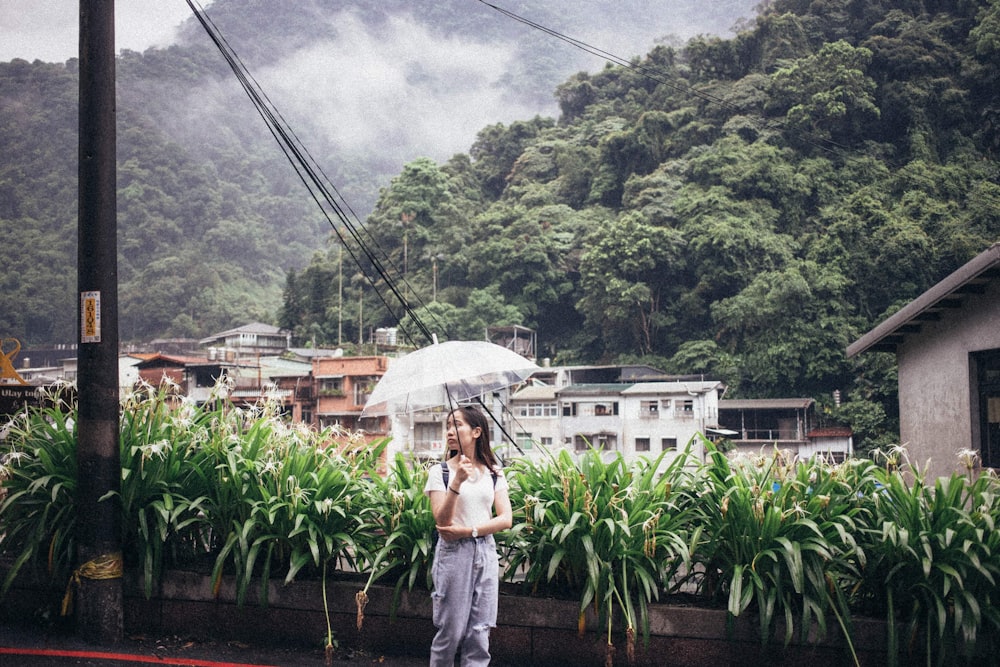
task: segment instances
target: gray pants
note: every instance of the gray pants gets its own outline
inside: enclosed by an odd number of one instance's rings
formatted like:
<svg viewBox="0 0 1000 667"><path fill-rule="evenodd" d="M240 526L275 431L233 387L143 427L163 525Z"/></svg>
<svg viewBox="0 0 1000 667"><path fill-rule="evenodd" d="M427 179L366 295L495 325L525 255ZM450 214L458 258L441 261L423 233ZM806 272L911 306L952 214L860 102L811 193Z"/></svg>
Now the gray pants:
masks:
<svg viewBox="0 0 1000 667"><path fill-rule="evenodd" d="M462 667L485 666L490 663L489 642L490 629L496 626L499 588L499 569L497 552L493 535L474 539L470 538L447 542L441 538L438 542L432 567L433 590L432 595L434 625L438 629L431 646L430 667L453 667L456 653L460 651Z"/></svg>

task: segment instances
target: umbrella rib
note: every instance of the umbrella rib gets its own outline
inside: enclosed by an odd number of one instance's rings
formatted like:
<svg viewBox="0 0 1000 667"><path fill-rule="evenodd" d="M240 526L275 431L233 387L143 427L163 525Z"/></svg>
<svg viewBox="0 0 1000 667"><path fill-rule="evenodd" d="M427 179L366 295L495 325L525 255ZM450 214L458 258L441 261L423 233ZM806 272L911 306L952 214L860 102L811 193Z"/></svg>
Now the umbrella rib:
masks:
<svg viewBox="0 0 1000 667"><path fill-rule="evenodd" d="M498 427L503 435L507 438L522 455L525 455L525 453L516 441L512 438L503 425L500 420L498 420L491 410L487 407L480 397L477 397L476 400L479 404L490 417Z"/></svg>

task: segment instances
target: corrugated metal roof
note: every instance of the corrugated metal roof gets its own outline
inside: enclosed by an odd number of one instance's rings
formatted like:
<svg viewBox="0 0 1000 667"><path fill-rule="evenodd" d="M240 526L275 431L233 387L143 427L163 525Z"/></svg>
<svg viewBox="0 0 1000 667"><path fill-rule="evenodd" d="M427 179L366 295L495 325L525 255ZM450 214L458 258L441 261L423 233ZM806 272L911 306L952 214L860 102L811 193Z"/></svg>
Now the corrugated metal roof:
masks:
<svg viewBox="0 0 1000 667"><path fill-rule="evenodd" d="M637 383L620 392L628 395L643 394L688 393L688 392L699 393L705 393L723 387L722 383L715 381L693 381L689 382L647 382Z"/></svg>
<svg viewBox="0 0 1000 667"><path fill-rule="evenodd" d="M625 390L634 385L631 384L613 383L600 383L598 384L576 384L567 386L562 388L557 391L557 396L591 396L615 394L620 394Z"/></svg>
<svg viewBox="0 0 1000 667"><path fill-rule="evenodd" d="M341 348L311 348L293 347L288 349L288 352L305 359L320 358L335 358L344 356L344 350Z"/></svg>
<svg viewBox="0 0 1000 667"><path fill-rule="evenodd" d="M304 377L310 375L312 370L311 363L302 361L283 359L279 357L261 357L260 362L261 373L267 377Z"/></svg>
<svg viewBox="0 0 1000 667"><path fill-rule="evenodd" d="M846 352L849 358L869 350L894 352L897 346L902 343L906 334L919 332L923 322L940 319L941 312L960 307L964 296L971 293L982 293L985 283L1000 278L1000 243L994 243L990 248L974 258L847 347Z"/></svg>
<svg viewBox="0 0 1000 667"><path fill-rule="evenodd" d="M725 399L719 401L719 410L747 409L805 409L809 407L814 403L814 399L810 398L784 398L780 399Z"/></svg>
<svg viewBox="0 0 1000 667"><path fill-rule="evenodd" d="M207 357L198 357L178 355L172 355L157 353L140 361L136 366L142 368L158 367L158 363L162 363L171 364L177 366L188 366L203 365L208 362ZM219 365L217 361L214 365Z"/></svg>
<svg viewBox="0 0 1000 667"><path fill-rule="evenodd" d="M259 322L252 322L242 326L218 333L212 335L199 341L199 344L203 345L219 339L223 339L229 336L244 333L260 335L286 335L287 331L275 326Z"/></svg>
<svg viewBox="0 0 1000 667"><path fill-rule="evenodd" d="M518 391L511 396L511 401L538 400L554 400L556 395L556 387L551 385L536 385L532 386L527 386Z"/></svg>

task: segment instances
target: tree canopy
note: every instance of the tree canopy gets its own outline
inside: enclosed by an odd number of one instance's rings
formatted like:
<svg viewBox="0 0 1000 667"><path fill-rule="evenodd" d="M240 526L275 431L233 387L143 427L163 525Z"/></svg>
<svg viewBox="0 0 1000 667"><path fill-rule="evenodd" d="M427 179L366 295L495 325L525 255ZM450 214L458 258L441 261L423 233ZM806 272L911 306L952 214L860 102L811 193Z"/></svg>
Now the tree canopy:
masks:
<svg viewBox="0 0 1000 667"><path fill-rule="evenodd" d="M288 170L232 110L219 110L226 122L209 133L190 117L137 111L154 78L176 96L196 81L204 92L223 85L226 75L205 50L189 46L122 55L119 197L123 337L128 341L163 335L198 335L248 319L275 320L300 340L326 344L363 338L374 327L399 326L412 336L414 316L445 337L476 337L488 325L518 324L537 330L540 354L559 362L605 363L643 358L673 372L709 372L725 378L735 396L828 395L845 391L853 420L892 423L891 376L879 354L847 361L845 345L999 238L1000 1L872 3L773 1L732 39L700 36L681 44L664 42L628 63L575 74L550 89L562 115L494 123L483 128L467 150L446 161L414 158L382 186L364 218L363 236L390 270L371 284L363 255L340 245ZM31 254L8 253L0 299L0 331L31 343L57 341L73 329L73 289L65 269L74 264L75 173L69 155L75 155L75 60L59 66L16 61L0 64L0 225L10 248L32 248ZM332 174L350 183L370 178L377 166L338 163ZM286 25L261 44L260 58L303 32ZM386 276L409 303L408 314L386 294ZM445 31L469 29L462 14Z"/></svg>

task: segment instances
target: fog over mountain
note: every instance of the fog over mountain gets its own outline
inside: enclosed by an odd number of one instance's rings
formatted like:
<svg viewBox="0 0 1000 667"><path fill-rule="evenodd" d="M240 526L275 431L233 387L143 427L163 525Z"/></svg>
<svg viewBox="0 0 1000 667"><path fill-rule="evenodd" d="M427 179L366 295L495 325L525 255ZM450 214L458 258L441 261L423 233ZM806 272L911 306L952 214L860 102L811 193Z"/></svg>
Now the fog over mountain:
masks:
<svg viewBox="0 0 1000 667"><path fill-rule="evenodd" d="M468 150L478 131L494 123L557 115L554 88L574 72L601 70L604 60L501 13L498 8L622 58L641 57L658 42L679 45L696 34L731 36L733 28L753 15L756 0L621 0L611 3L594 0L545 0L533 2L454 0L414 3L395 0L373 3L339 0L301 0L294 3L245 0L218 0L194 3L206 13L320 163L336 175L348 199L362 215L369 210L379 189L407 162L423 155L439 161ZM215 78L186 79L180 87L171 84L176 56L203 49L202 62L223 67L223 62L184 0L167 3L133 0L116 4L116 46L126 54L146 56L136 80L132 61L120 62L120 91L136 112L151 115L168 135L186 145L216 144L235 135L268 134L233 77L223 68ZM0 57L48 61L76 57L79 16L62 1L9 0L0 10Z"/></svg>
<svg viewBox="0 0 1000 667"><path fill-rule="evenodd" d="M348 199L361 213L369 210L379 189L407 162L424 155L439 161L468 150L478 131L493 123L557 115L554 88L574 72L601 70L606 61L508 17L479 1L452 0L430 4L392 1L373 5L333 0L314 0L278 5L240 0L217 0L205 11L323 167L339 174ZM551 0L546 2L497 4L535 22L623 58L642 56L658 42L680 44L695 34L730 35L733 27L753 14L754 1L728 0L722 2L626 0L614 2ZM205 139L198 131L216 124L209 117L264 133L264 129L233 78L200 82L159 118L175 133ZM200 25L191 17L183 27L181 44L192 49L209 43ZM345 174L343 164L354 166Z"/></svg>

